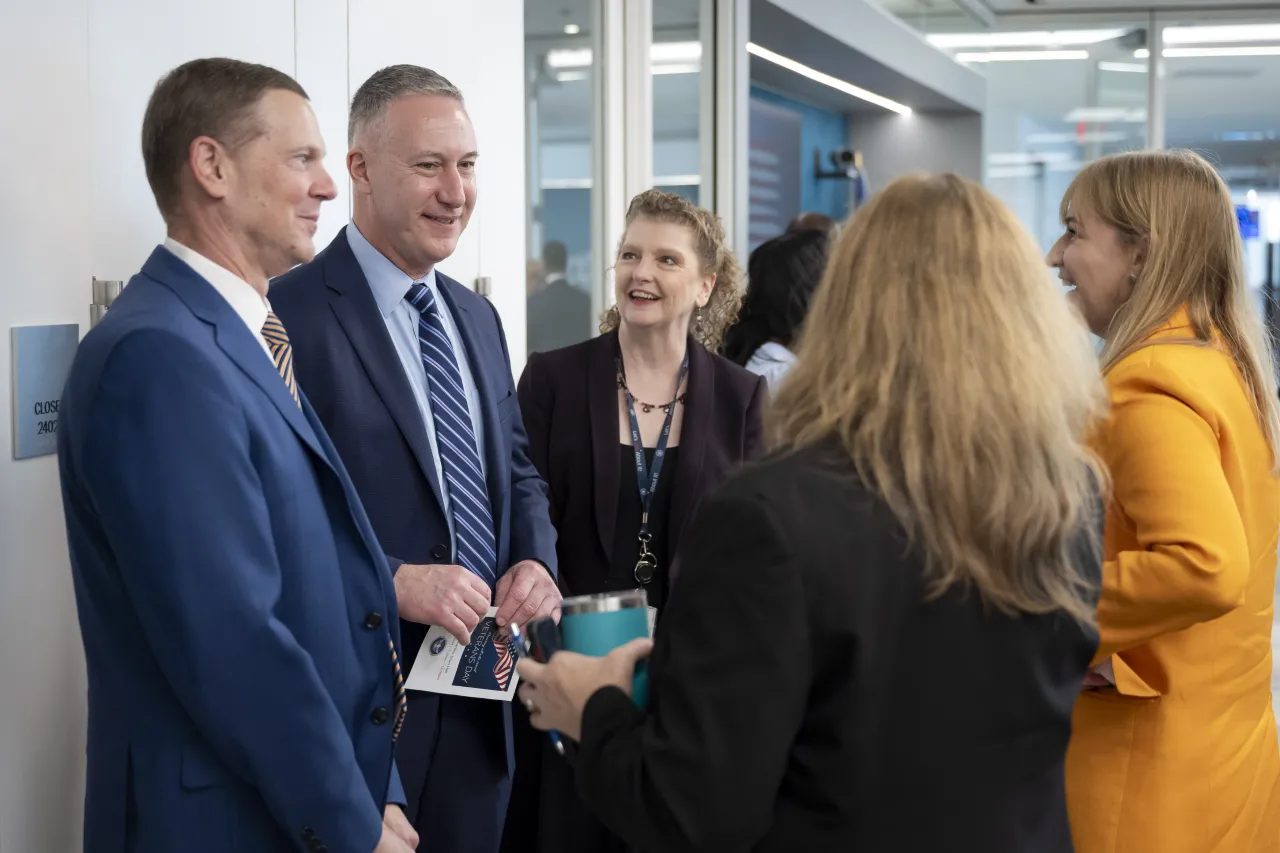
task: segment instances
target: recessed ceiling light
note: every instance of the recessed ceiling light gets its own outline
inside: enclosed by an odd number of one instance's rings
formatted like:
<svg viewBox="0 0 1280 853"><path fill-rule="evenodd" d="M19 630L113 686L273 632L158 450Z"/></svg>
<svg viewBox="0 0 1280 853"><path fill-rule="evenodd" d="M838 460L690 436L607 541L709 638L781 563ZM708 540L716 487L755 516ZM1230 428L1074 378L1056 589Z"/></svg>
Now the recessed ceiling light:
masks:
<svg viewBox="0 0 1280 853"><path fill-rule="evenodd" d="M1085 50L1033 50L1031 51L1000 51L975 53L957 53L955 57L956 61L964 63L979 63L1009 61L1039 61L1062 60L1080 60L1089 58L1089 52Z"/></svg>
<svg viewBox="0 0 1280 853"><path fill-rule="evenodd" d="M903 115L911 115L912 108L821 72L755 44L748 42L747 49L749 53L805 77L857 98Z"/></svg>
<svg viewBox="0 0 1280 853"><path fill-rule="evenodd" d="M1280 40L1280 24L1251 24L1247 25L1185 26L1166 27L1162 30L1164 44L1202 44L1244 42L1260 42Z"/></svg>
<svg viewBox="0 0 1280 853"><path fill-rule="evenodd" d="M1254 56L1269 56L1280 55L1280 45L1262 45L1260 46L1213 47L1171 47L1163 49L1162 54L1165 58L1239 57Z"/></svg>
<svg viewBox="0 0 1280 853"><path fill-rule="evenodd" d="M568 35L575 35L580 33L580 29L579 25L570 23L564 26L564 33Z"/></svg>
<svg viewBox="0 0 1280 853"><path fill-rule="evenodd" d="M1132 63L1108 61L1100 61L1098 64L1098 69L1104 71L1131 73L1147 73L1148 69L1147 65L1143 63Z"/></svg>
<svg viewBox="0 0 1280 853"><path fill-rule="evenodd" d="M1029 47L1051 47L1088 45L1118 38L1126 33L1125 29L1112 28L1107 29L978 33L953 33L928 35L927 40L936 47L953 49L968 48Z"/></svg>

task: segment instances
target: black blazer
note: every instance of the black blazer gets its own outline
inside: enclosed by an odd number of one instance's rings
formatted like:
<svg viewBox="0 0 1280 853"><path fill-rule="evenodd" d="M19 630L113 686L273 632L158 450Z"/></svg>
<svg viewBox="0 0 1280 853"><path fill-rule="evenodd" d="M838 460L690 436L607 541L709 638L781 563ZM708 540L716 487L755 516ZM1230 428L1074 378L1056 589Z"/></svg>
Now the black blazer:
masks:
<svg viewBox="0 0 1280 853"><path fill-rule="evenodd" d="M1064 767L1072 710L1099 637L1064 615L1008 617L957 591L927 603L922 559L906 548L901 529L885 506L862 487L847 456L829 447L770 459L737 475L704 502L682 548L683 575L659 627L650 670L650 707L642 713L616 687L599 690L586 704L577 769L578 793L615 832L642 851L850 851L854 853L1068 853L1073 849L1066 809ZM1076 559L1100 582L1100 549L1082 528Z"/></svg>
<svg viewBox="0 0 1280 853"><path fill-rule="evenodd" d="M567 348L530 356L516 391L529 441L529 457L549 487L551 520L556 530L561 586L566 595L597 593L597 584L608 572L613 552L620 483L619 458L619 420L616 377L617 333L613 332ZM763 453L762 411L767 395L765 380L708 351L690 337L687 400L672 488L666 554L660 556L662 566L672 566L672 581L678 567L672 562L683 532L699 501L744 461Z"/></svg>

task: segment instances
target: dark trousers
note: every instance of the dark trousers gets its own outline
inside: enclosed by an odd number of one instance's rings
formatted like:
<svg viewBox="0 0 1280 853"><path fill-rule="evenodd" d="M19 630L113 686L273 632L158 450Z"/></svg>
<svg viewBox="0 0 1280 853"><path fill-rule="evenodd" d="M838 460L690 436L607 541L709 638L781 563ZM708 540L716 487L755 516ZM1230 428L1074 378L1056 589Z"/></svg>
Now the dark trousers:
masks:
<svg viewBox="0 0 1280 853"><path fill-rule="evenodd" d="M408 801L407 816L420 836L419 853L498 853L512 783L507 771L501 701L447 696L431 697L410 694L409 714L413 724L407 723L396 745L396 757ZM424 777L420 771L422 764L430 768Z"/></svg>
<svg viewBox="0 0 1280 853"><path fill-rule="evenodd" d="M595 818L590 809L577 795L572 762L555 752L546 733L533 729L523 708L517 703L513 710L516 768L500 853L629 853L630 848ZM569 746L571 760L573 747Z"/></svg>

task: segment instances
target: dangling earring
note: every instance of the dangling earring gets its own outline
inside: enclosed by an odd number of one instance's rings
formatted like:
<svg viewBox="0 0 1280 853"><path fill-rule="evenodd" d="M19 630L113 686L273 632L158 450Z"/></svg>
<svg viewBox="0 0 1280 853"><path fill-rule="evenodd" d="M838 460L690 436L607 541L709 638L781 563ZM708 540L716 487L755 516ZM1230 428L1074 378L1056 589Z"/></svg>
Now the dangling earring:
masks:
<svg viewBox="0 0 1280 853"><path fill-rule="evenodd" d="M703 315L702 308L698 307L696 312L695 329L695 334L701 336L703 332Z"/></svg>

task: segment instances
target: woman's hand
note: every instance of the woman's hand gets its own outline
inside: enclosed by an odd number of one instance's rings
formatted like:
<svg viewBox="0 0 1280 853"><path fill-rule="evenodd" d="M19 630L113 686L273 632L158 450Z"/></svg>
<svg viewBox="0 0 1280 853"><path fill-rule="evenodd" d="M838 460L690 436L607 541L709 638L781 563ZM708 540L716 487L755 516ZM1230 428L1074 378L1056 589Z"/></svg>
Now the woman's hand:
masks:
<svg viewBox="0 0 1280 853"><path fill-rule="evenodd" d="M520 660L517 670L523 683L518 690L518 696L529 712L532 724L540 730L555 730L575 740L580 740L583 711L588 700L600 687L617 686L629 696L635 667L638 662L649 655L653 645L650 639L636 639L618 648L604 657L590 657L566 651L557 651L546 665L527 658Z"/></svg>

